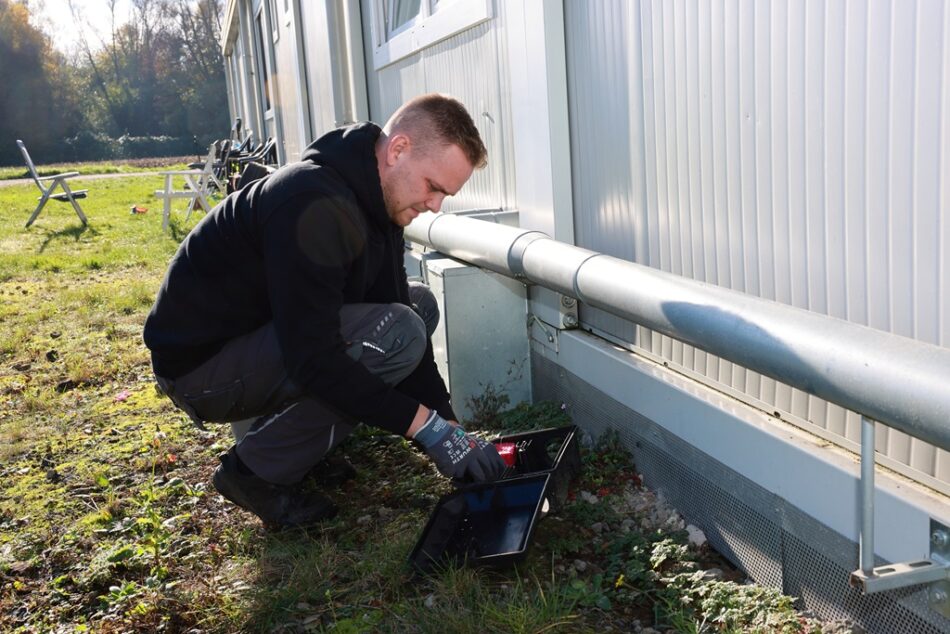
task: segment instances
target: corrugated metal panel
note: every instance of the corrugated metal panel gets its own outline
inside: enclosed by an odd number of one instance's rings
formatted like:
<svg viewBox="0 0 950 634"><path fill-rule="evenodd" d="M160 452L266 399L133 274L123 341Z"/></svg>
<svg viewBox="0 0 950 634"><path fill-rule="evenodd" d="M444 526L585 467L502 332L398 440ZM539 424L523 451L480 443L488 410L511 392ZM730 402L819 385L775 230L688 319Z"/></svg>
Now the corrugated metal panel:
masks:
<svg viewBox="0 0 950 634"><path fill-rule="evenodd" d="M512 155L512 140L509 122L510 106L504 96L508 94L507 49L502 32L501 15L475 26L378 71L372 70L372 34L370 28L371 0L363 0L365 57L368 61L368 90L371 118L381 124L407 99L426 92L443 92L453 95L465 103L475 120L489 153L489 166L476 172L457 197L447 200L444 209L448 211L475 208L505 208L513 198L514 166L506 158Z"/></svg>
<svg viewBox="0 0 950 634"><path fill-rule="evenodd" d="M336 61L331 52L329 19L326 2L310 2L305 0L299 3L304 56L306 66L310 124L313 132L312 138L318 138L336 127L333 96L333 75L331 65Z"/></svg>
<svg viewBox="0 0 950 634"><path fill-rule="evenodd" d="M298 70L298 43L293 18L293 10L281 2L270 6L276 10L276 15L271 17L279 34L279 39L274 43L275 73L273 80L276 85L277 110L281 125L280 133L285 163L299 160L302 151L307 143L302 118L300 98L300 74Z"/></svg>
<svg viewBox="0 0 950 634"><path fill-rule="evenodd" d="M245 124L252 120L253 104L251 100L251 89L248 84L253 79L247 68L248 66L246 57L244 39L240 34L235 42L229 62L230 71L233 77L232 84L234 107L233 117L240 117Z"/></svg>
<svg viewBox="0 0 950 634"><path fill-rule="evenodd" d="M950 345L950 228L950 184L950 11L942 1L842 3L733 0L725 2L567 1L565 6L577 244L683 275L944 346ZM584 323L740 392L768 407L805 419L847 444L860 440L858 416L595 310L584 310ZM879 449L891 459L944 482L950 481L950 457L925 444L889 429L881 433Z"/></svg>
<svg viewBox="0 0 950 634"><path fill-rule="evenodd" d="M296 0L300 17L301 42L299 47L300 65L302 73L300 113L304 129L309 127L308 144L315 139L338 127L352 123L355 119L355 112L360 106L356 103L358 90L352 90L351 64L356 64L349 58L351 43L348 39L348 0ZM362 40L358 34L355 39Z"/></svg>

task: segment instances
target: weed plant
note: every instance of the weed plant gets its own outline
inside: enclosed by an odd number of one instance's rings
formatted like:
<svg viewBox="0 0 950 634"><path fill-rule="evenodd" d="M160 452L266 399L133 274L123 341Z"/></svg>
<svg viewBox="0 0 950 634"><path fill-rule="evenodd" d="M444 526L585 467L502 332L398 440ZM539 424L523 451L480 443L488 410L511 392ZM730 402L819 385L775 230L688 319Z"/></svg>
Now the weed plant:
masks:
<svg viewBox="0 0 950 634"><path fill-rule="evenodd" d="M340 514L316 530L267 533L256 518L225 502L209 485L216 456L230 445L230 433L223 425L201 433L155 389L140 331L169 260L187 229L180 211L173 215L171 233L161 231L160 176L76 181L91 192L82 204L91 223L83 228L69 206L50 203L30 229L23 228L39 193L32 184L0 188L0 493L0 631L181 632L474 632L635 631L639 625L693 632L809 631L810 623L798 617L785 596L725 579L707 581L701 564L719 559L687 548L682 530L620 530L634 512L620 503L641 485L632 464L616 437L607 437L583 453L583 471L564 510L541 521L527 558L513 569L483 571L449 563L429 576L415 575L406 560L438 497L451 487L406 440L361 426L338 450L357 466L357 478L327 492L340 505ZM511 406L501 389L485 388L473 426L486 435L569 424L569 417L559 403ZM129 214L132 205L148 207L147 214Z"/></svg>

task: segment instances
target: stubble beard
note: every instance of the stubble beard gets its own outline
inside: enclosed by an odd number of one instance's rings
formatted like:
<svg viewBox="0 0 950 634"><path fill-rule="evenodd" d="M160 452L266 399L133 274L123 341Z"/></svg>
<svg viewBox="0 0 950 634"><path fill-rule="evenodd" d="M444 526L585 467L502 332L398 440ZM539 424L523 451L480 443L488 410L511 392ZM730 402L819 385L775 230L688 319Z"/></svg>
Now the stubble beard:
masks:
<svg viewBox="0 0 950 634"><path fill-rule="evenodd" d="M387 182L383 182L381 185L385 210L391 221L395 223L398 210L394 208L395 206L394 196L391 185Z"/></svg>

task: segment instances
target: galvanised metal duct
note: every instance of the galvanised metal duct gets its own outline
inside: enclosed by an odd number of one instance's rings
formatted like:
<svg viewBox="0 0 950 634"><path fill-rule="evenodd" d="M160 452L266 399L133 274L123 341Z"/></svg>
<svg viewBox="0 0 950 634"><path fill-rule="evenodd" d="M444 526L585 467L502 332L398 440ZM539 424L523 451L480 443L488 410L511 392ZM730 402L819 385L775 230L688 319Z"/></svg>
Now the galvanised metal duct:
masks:
<svg viewBox="0 0 950 634"><path fill-rule="evenodd" d="M456 258L496 272L547 287L805 391L945 449L950 451L950 350L823 315L711 285L555 241L541 232L524 230L450 214L426 214L415 219L405 232L408 238Z"/></svg>

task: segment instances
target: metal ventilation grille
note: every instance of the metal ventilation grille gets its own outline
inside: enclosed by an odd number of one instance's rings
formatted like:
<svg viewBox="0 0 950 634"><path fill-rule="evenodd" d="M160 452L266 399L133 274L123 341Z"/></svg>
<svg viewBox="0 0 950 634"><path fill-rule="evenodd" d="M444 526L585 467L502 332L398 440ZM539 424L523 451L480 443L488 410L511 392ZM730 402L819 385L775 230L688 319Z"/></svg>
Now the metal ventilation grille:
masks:
<svg viewBox="0 0 950 634"><path fill-rule="evenodd" d="M781 529L736 497L714 483L722 480L702 474L684 474L682 464L649 443L642 443L635 455L638 470L655 474L645 479L648 487L662 491L687 520L701 525L710 544L718 551L736 564L747 574L762 584L778 588L783 586L781 559Z"/></svg>
<svg viewBox="0 0 950 634"><path fill-rule="evenodd" d="M950 621L930 609L922 587L865 596L848 585L850 571L857 561L858 546L786 502L608 396L570 372L536 353L532 353L532 374L535 399L566 403L575 423L594 436L614 428L630 450L647 486L661 493L690 522L702 527L710 544L759 584L779 589L800 599L798 606L829 620L850 619L872 634L944 634L950 631Z"/></svg>
<svg viewBox="0 0 950 634"><path fill-rule="evenodd" d="M850 567L844 566L819 552L813 546L811 541L786 535L786 586L783 591L790 595L802 598L802 602L810 609L827 618L852 618L870 632L918 634L943 633L950 632L950 622L931 609L928 604L926 586L920 586L879 594L863 596L858 589L849 586ZM853 561L857 561L857 549L855 545ZM824 547L827 542L823 541L819 544Z"/></svg>

